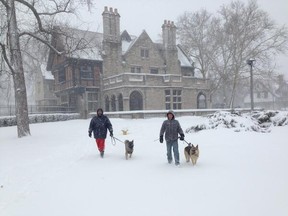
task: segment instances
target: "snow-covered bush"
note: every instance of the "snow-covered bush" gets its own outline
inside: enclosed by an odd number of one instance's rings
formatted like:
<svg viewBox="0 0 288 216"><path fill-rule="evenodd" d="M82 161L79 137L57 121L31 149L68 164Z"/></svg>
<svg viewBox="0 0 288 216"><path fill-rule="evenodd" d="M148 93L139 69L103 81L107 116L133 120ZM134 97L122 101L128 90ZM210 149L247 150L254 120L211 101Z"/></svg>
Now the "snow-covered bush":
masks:
<svg viewBox="0 0 288 216"><path fill-rule="evenodd" d="M271 124L275 126L281 126L288 125L288 112L286 111L275 111L267 110L269 111L265 111L254 113L251 115L258 120L260 124L266 124L271 125Z"/></svg>
<svg viewBox="0 0 288 216"><path fill-rule="evenodd" d="M233 112L220 111L203 117L203 122L199 124L191 126L190 128L186 129L186 133L190 133L195 132L206 129L230 128L237 132L244 131L249 131L262 132L266 133L271 131L271 126L281 126L288 125L288 112L274 111L261 111L250 113L246 113L242 114L238 111L237 113Z"/></svg>
<svg viewBox="0 0 288 216"><path fill-rule="evenodd" d="M55 114L37 114L29 115L29 123L41 123L46 122L63 121L77 119L81 118L79 117L81 116L77 113L67 114L57 113ZM15 116L6 116L4 117L0 117L0 127L2 127L13 126L17 124Z"/></svg>

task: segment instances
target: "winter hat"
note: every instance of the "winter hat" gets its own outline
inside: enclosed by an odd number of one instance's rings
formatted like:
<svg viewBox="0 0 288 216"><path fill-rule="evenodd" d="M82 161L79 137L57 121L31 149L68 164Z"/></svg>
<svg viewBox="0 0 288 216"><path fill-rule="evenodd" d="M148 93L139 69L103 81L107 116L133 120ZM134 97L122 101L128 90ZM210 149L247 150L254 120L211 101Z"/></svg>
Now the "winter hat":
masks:
<svg viewBox="0 0 288 216"><path fill-rule="evenodd" d="M168 114L172 114L173 117L171 118L174 119L175 117L173 110L169 110L166 115L167 115L167 119L168 118Z"/></svg>
<svg viewBox="0 0 288 216"><path fill-rule="evenodd" d="M102 108L98 108L97 111L97 115L100 116L103 114L103 109Z"/></svg>

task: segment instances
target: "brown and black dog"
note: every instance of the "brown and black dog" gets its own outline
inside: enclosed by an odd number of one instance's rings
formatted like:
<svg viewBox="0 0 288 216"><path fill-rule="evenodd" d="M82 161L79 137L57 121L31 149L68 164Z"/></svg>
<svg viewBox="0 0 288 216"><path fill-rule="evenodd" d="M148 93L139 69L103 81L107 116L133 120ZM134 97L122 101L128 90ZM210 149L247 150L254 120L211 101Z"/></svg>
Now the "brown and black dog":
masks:
<svg viewBox="0 0 288 216"><path fill-rule="evenodd" d="M130 159L132 156L132 154L134 150L134 140L130 141L129 140L125 140L124 142L125 146L125 157L127 161L129 156Z"/></svg>
<svg viewBox="0 0 288 216"><path fill-rule="evenodd" d="M195 165L196 165L197 161L199 157L199 150L198 145L194 146L193 143L191 147L191 143L189 143L188 146L187 145L184 149L184 152L187 164L191 159L192 164Z"/></svg>

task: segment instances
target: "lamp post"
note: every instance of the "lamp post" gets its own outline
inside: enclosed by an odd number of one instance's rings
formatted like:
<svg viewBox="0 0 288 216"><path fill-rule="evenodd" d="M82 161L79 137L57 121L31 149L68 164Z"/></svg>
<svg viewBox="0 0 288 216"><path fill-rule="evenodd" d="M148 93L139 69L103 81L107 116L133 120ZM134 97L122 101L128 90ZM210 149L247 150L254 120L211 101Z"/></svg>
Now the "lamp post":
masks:
<svg viewBox="0 0 288 216"><path fill-rule="evenodd" d="M251 111L255 110L254 109L254 100L253 85L253 64L255 60L256 59L250 59L245 62L250 66L250 90L251 106Z"/></svg>

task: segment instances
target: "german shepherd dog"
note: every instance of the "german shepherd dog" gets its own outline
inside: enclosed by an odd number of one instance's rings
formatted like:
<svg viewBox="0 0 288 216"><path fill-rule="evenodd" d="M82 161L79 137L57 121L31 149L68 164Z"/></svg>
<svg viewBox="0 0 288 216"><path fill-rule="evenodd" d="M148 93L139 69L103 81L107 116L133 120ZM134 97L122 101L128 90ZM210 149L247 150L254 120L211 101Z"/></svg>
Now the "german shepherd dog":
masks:
<svg viewBox="0 0 288 216"><path fill-rule="evenodd" d="M194 146L193 143L191 147L191 143L189 143L188 146L187 145L184 149L184 152L187 164L191 159L192 164L195 165L196 165L198 157L199 157L199 150L198 145Z"/></svg>
<svg viewBox="0 0 288 216"><path fill-rule="evenodd" d="M132 155L134 148L134 140L130 141L129 140L125 140L124 142L125 146L125 157L127 161L129 156L130 159L132 156Z"/></svg>

